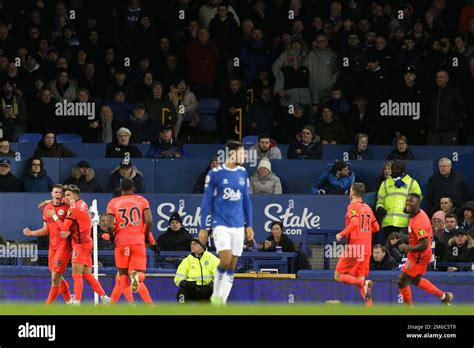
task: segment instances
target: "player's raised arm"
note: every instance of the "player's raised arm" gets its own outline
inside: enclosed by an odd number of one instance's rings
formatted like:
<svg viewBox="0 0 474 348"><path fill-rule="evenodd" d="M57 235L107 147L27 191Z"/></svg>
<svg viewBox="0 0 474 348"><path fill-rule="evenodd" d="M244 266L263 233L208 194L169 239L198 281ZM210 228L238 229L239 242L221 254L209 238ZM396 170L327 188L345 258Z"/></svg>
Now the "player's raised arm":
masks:
<svg viewBox="0 0 474 348"><path fill-rule="evenodd" d="M48 234L49 233L47 225L46 221L45 223L44 221L43 226L41 229L33 230L31 230L27 227L23 229L23 234L26 236L44 236Z"/></svg>

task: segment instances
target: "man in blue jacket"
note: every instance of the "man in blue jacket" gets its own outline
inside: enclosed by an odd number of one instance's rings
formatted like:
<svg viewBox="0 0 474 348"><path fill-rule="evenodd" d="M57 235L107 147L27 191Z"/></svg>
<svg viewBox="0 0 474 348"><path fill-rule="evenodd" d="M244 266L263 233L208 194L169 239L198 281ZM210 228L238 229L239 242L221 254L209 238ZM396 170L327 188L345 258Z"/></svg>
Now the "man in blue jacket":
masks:
<svg viewBox="0 0 474 348"><path fill-rule="evenodd" d="M337 160L334 164L328 165L326 171L321 174L313 185L310 193L317 194L339 194L348 195L351 186L355 180L355 175L350 169L350 163Z"/></svg>

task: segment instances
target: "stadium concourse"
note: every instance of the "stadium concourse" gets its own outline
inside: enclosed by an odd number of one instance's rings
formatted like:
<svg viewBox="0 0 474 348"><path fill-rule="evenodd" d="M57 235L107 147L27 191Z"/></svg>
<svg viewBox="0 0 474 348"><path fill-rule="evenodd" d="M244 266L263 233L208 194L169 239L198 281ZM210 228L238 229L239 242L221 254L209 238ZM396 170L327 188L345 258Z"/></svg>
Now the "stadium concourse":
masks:
<svg viewBox="0 0 474 348"><path fill-rule="evenodd" d="M190 241L198 236L202 197L207 172L229 159L224 145L229 139L243 141L247 156L244 165L250 177L254 238L246 241L246 249L237 266L236 280L229 303L266 302L291 304L335 302L362 303L358 292L334 281L334 271L341 245L334 236L344 228L351 185L355 182L365 183L365 201L371 206L382 230L373 237L374 250L370 264L374 303L398 304L402 301L396 281L407 255L398 247L408 241L408 215L404 212L406 195L413 192L422 195L421 206L430 217L433 231L432 257L426 278L456 295L455 303L474 304L474 97L474 4L473 0L393 1L329 0L253 1L191 0L57 1L4 2L0 12L0 302L43 302L48 296L51 276L48 270L48 239L24 236L23 228L41 229L44 217L37 204L49 198L53 183L78 185L82 199L89 205L96 199L101 215L125 177L133 180L137 192L149 200L153 219L152 233L162 251L160 256L147 249L147 285L156 303L176 301L177 285L172 281L179 263L190 253ZM105 231L99 224L98 242L99 278L107 294L113 290L116 276L113 244L102 236ZM159 237L170 234L173 214L178 213L183 244L163 243ZM440 301L413 286L414 303L432 305ZM281 221L282 231L272 231L272 222ZM93 300L91 289L84 289L86 303ZM65 278L71 280L71 268L66 269ZM12 308L1 305L0 315ZM433 313L429 307L419 313Z"/></svg>

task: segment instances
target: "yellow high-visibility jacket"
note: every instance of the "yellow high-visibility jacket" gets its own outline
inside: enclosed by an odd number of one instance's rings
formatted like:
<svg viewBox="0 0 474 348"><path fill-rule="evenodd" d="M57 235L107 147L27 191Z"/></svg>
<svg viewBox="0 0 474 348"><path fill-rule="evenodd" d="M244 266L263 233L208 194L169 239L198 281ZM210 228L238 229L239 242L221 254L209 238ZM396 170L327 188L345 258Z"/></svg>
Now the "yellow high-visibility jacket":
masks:
<svg viewBox="0 0 474 348"><path fill-rule="evenodd" d="M417 181L406 174L402 180L407 186L399 188L395 186L395 181L390 177L385 180L381 185L379 189L377 198L376 209L380 207L384 208L387 212L387 214L383 220L382 224L382 228L387 226L404 227L408 226L409 217L404 211L407 195L410 193L418 193L421 197L421 189Z"/></svg>
<svg viewBox="0 0 474 348"><path fill-rule="evenodd" d="M177 270L176 275L174 279L176 286L179 286L180 282L184 280L195 281L197 285L206 285L213 281L215 272L217 267L219 263L219 258L206 250L201 256L202 257L198 257L192 253L185 258L180 264Z"/></svg>

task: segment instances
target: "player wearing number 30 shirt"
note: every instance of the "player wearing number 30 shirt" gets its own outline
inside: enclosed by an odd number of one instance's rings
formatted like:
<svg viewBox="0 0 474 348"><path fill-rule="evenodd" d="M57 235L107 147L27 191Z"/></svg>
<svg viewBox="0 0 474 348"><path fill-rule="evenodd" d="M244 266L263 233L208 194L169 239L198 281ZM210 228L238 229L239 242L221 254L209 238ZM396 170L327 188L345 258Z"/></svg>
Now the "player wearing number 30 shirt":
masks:
<svg viewBox="0 0 474 348"><path fill-rule="evenodd" d="M151 213L149 203L144 197L134 194L134 184L132 180L124 179L121 183L121 196L112 199L107 206L108 224L108 231L115 243L115 260L119 275L119 287L120 291L112 294L112 303L115 303L119 298L122 292L126 294L130 292L138 292L145 303L152 304L152 300L148 290L144 283L147 257L146 256L146 239L152 246L156 244L151 233L153 222Z"/></svg>
<svg viewBox="0 0 474 348"><path fill-rule="evenodd" d="M337 242L346 237L346 245L344 255L340 257L335 271L335 280L344 283L358 286L361 294L367 306L372 306L371 291L374 282L365 279L369 272L370 259L372 246L372 234L379 231L380 227L374 216L371 208L362 199L365 192L365 187L363 183L354 183L350 190L350 196L351 202L348 207L346 217L346 228L336 235Z"/></svg>

